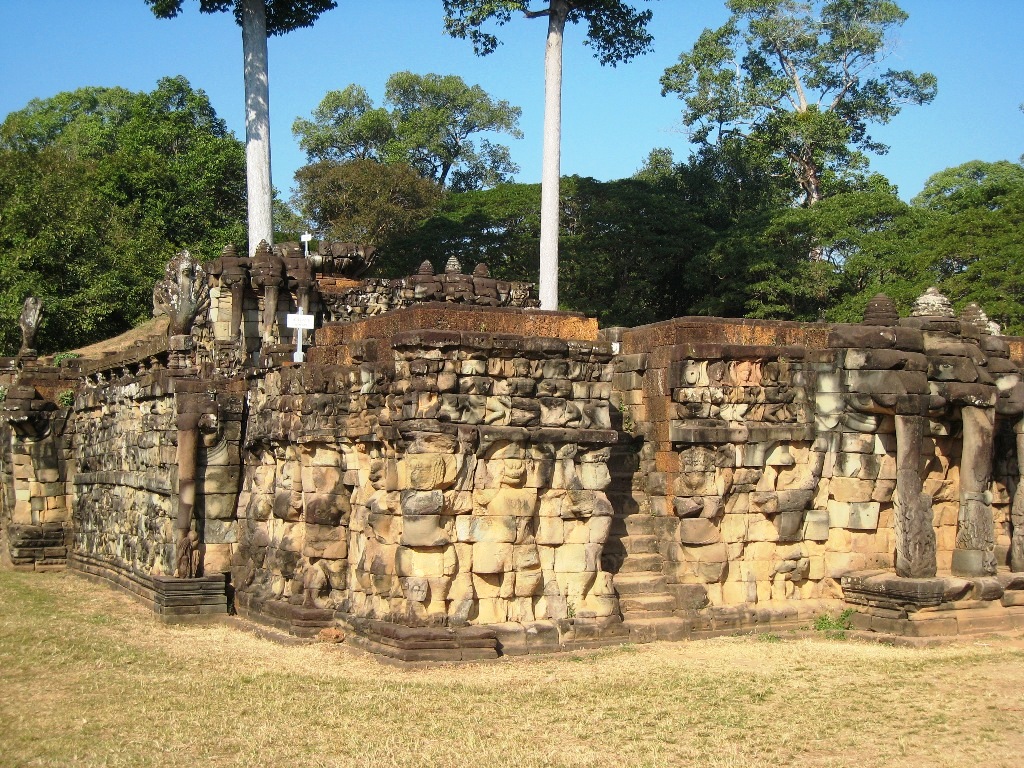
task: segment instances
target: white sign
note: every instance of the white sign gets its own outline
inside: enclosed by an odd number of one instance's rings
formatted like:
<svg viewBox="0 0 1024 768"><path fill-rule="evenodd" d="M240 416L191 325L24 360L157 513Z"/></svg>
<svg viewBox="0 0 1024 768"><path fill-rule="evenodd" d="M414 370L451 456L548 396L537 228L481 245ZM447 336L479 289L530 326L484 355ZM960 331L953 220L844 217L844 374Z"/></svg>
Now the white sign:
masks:
<svg viewBox="0 0 1024 768"><path fill-rule="evenodd" d="M315 317L304 313L302 307L298 307L298 313L286 314L286 327L296 330L296 350L293 356L293 361L297 363L304 362L303 344L304 340L304 334L306 330L312 330L315 326Z"/></svg>

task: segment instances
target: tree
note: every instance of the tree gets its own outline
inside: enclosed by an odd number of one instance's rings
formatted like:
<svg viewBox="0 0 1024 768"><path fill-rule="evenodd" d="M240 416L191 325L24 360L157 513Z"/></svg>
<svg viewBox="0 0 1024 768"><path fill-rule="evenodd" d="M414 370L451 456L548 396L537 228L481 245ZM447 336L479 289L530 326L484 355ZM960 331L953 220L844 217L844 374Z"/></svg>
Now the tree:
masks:
<svg viewBox="0 0 1024 768"><path fill-rule="evenodd" d="M410 166L396 163L385 165L366 159L345 162L323 161L305 166L295 174L298 185L296 200L306 219L312 222L317 230L334 239L383 248L394 238L410 231L433 213L443 192L434 182L423 178Z"/></svg>
<svg viewBox="0 0 1024 768"><path fill-rule="evenodd" d="M183 248L212 258L224 243L244 239L245 187L245 147L230 134L202 91L193 90L183 77L161 79L152 93L135 93L119 88L85 88L30 102L25 108L10 114L0 128L0 347L7 353L17 348L17 320L25 296L34 294L45 301L39 348L49 351L72 348L120 333L150 316L152 287L170 256Z"/></svg>
<svg viewBox="0 0 1024 768"><path fill-rule="evenodd" d="M685 103L682 123L691 128L694 141L704 144L740 137L786 166L798 184L804 206L814 205L828 194L843 190L842 180L866 167L864 151L884 153L888 148L868 135L869 123L888 123L905 104L926 104L935 98L938 82L933 74L881 68L890 46L886 37L909 17L892 0L726 0L732 16L721 28L704 30L691 52L681 54L677 64L667 69L661 79L663 94L676 93Z"/></svg>
<svg viewBox="0 0 1024 768"><path fill-rule="evenodd" d="M410 274L423 260L429 260L440 268L453 254L467 270L482 262L487 264L496 279L536 281L539 234L540 185L508 183L488 189L448 194L433 215L413 230L394 240L379 261L380 270L389 276L398 277Z"/></svg>
<svg viewBox="0 0 1024 768"><path fill-rule="evenodd" d="M269 35L281 35L299 28L311 26L322 13L337 6L335 0L200 0L200 12L211 13L232 10L242 31L246 112L246 157L249 251L251 256L261 240L273 241L272 206L273 191L270 162L269 99L267 56L267 39ZM174 18L181 12L183 0L145 0L158 18Z"/></svg>
<svg viewBox="0 0 1024 768"><path fill-rule="evenodd" d="M489 20L500 26L510 21L513 14L520 13L527 18L548 18L548 29L545 59L545 106L542 181L539 295L542 309L558 310L558 265L561 110L562 42L566 23L588 22L585 44L593 46L599 62L613 66L648 51L653 40L646 28L653 14L649 10L641 12L621 0L443 0L446 32L454 37L470 39L478 56L494 52L498 44L497 36L482 29Z"/></svg>
<svg viewBox="0 0 1024 768"><path fill-rule="evenodd" d="M926 215L919 237L919 251L928 258L933 280L959 308L972 301L977 303L995 320L1004 326L1004 332L1015 334L1024 333L1024 165L1007 161L990 162L973 161L935 174L927 181L921 194L914 198L913 205Z"/></svg>
<svg viewBox="0 0 1024 768"><path fill-rule="evenodd" d="M477 146L472 137L484 133L506 133L516 138L523 137L518 125L521 109L503 101L496 101L478 85L469 86L459 76L400 72L389 77L386 85L384 103L392 108L375 108L365 89L353 84L340 91L329 91L313 114L313 120L297 119L292 128L311 163L321 160L374 159L383 162L397 162L411 165L424 177L457 191L487 187L508 181L518 169L512 161L507 147L482 138Z"/></svg>

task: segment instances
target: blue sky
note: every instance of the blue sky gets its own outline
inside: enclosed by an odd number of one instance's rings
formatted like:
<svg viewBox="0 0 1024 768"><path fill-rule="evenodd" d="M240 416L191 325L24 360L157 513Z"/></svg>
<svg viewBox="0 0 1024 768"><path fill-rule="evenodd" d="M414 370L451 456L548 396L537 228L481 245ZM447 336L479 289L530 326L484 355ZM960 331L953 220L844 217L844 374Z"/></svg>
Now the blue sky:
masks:
<svg viewBox="0 0 1024 768"><path fill-rule="evenodd" d="M515 19L500 32L505 44L489 57L475 58L469 43L443 35L441 0L340 0L338 8L324 14L314 27L270 40L271 128L274 185L287 193L304 158L290 130L294 118L308 115L327 91L358 82L379 102L388 75L401 70L455 74L522 108L523 140L507 140L521 169L517 181L539 182L542 127L544 22ZM197 2L186 0L184 13L175 20L156 20L143 0L0 0L0 27L6 35L0 50L0 116L23 107L28 101L85 86L116 86L150 91L160 77L181 74L208 93L217 112L240 138L244 136L240 31L229 14L200 15ZM877 127L873 135L891 146L890 154L872 159L872 167L898 185L903 198L913 197L932 173L969 160L1017 160L1024 151L1024 116L1017 106L1024 101L1024 0L901 0L911 19L899 30L890 62L894 68L936 73L940 94L930 106L908 107L887 126ZM566 36L562 172L611 179L632 175L653 147L670 146L680 160L691 151L685 134L679 129L680 101L660 96L659 77L706 27L720 25L727 16L722 0L659 0L653 3L655 52L617 68L601 67L582 43L582 30L570 28Z"/></svg>

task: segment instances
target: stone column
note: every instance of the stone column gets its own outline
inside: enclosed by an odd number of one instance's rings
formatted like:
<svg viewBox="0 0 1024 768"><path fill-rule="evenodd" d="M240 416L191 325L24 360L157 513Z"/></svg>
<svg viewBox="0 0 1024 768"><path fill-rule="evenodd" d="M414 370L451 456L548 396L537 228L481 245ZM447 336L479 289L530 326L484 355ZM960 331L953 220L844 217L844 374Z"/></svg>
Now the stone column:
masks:
<svg viewBox="0 0 1024 768"><path fill-rule="evenodd" d="M952 563L953 574L960 576L993 575L997 569L994 553L995 537L990 487L994 430L994 411L990 408L963 406L962 411L963 437L960 476L960 505L958 529Z"/></svg>
<svg viewBox="0 0 1024 768"><path fill-rule="evenodd" d="M197 538L191 531L193 513L196 497L196 482L198 458L199 424L200 414L191 412L178 413L177 422L178 429L176 459L178 471L178 508L174 526L176 544L175 555L175 576L179 578L190 578L196 575L197 554L195 550L198 543Z"/></svg>
<svg viewBox="0 0 1024 768"><path fill-rule="evenodd" d="M931 498L923 492L923 485L921 477L921 452L924 423L924 417L896 415L895 420L897 444L896 448L897 480L895 499L896 511L894 522L896 538L896 551L895 568L897 576L913 578L935 577L936 573L936 538L933 524Z"/></svg>
<svg viewBox="0 0 1024 768"><path fill-rule="evenodd" d="M1019 476L1018 483L1013 499L1011 511L1012 535L1010 553L1010 567L1012 572L1024 572L1024 417L1015 423L1014 428L1016 439L1016 447Z"/></svg>

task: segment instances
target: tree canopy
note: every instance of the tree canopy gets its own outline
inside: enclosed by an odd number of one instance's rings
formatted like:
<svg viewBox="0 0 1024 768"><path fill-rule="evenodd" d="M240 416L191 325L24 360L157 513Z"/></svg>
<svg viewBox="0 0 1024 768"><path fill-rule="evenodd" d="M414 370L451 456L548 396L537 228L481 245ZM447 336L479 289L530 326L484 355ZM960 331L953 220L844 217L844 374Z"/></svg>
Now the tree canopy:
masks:
<svg viewBox="0 0 1024 768"><path fill-rule="evenodd" d="M615 66L648 51L653 40L647 29L647 24L653 16L650 10L639 11L622 0L500 0L443 0L446 31L454 37L470 40L478 56L494 52L500 43L497 36L484 28L490 23L501 26L509 22L514 15L520 14L526 18L548 17L555 5L564 4L566 11L565 22L572 24L586 22L587 28L584 44L594 48L594 55L603 64Z"/></svg>
<svg viewBox="0 0 1024 768"><path fill-rule="evenodd" d="M266 30L268 35L282 35L297 29L311 26L321 14L336 7L336 0L265 0L266 14ZM211 13L232 11L240 26L242 23L242 13L244 0L199 0L200 12ZM158 18L174 18L181 12L184 0L145 0Z"/></svg>
<svg viewBox="0 0 1024 768"><path fill-rule="evenodd" d="M200 0L200 11L206 13L233 11L242 33L243 70L246 126L245 145L246 167L248 252L252 255L261 241L273 242L273 191L270 154L269 85L267 36L284 34L297 28L309 26L324 12L337 6L335 0ZM179 14L183 4L182 0L145 0L157 18L173 18Z"/></svg>
<svg viewBox="0 0 1024 768"><path fill-rule="evenodd" d="M409 165L397 163L383 165L367 158L340 163L326 160L302 167L296 174L298 188L295 199L306 219L312 222L316 230L329 238L379 247L386 246L391 239L408 232L433 213L443 193L435 183L422 177Z"/></svg>
<svg viewBox="0 0 1024 768"><path fill-rule="evenodd" d="M661 80L663 94L676 93L685 103L683 121L697 143L710 143L740 136L788 169L798 184L804 205L813 205L827 195L844 190L843 181L866 166L865 152L884 153L888 148L871 137L868 130L871 123L887 124L906 104L926 104L935 98L938 84L934 75L882 67L892 47L891 33L906 21L908 15L890 0L726 0L732 15L721 28L704 30L692 50L681 55L678 63L666 70Z"/></svg>
<svg viewBox="0 0 1024 768"><path fill-rule="evenodd" d="M244 241L245 178L243 145L228 132L203 91L192 89L185 77L163 78L151 93L137 93L118 88L85 88L30 102L24 109L11 113L0 127L0 320L2 349L7 353L17 348L17 320L25 296L34 294L44 300L44 319L39 340L40 349L52 351L74 347L119 333L150 317L152 286L170 255L183 248L212 258L226 242Z"/></svg>
<svg viewBox="0 0 1024 768"><path fill-rule="evenodd" d="M495 100L478 85L467 85L459 76L400 72L389 77L385 88L384 107L376 108L365 89L355 84L327 93L309 120L300 118L294 122L293 130L309 162L370 159L385 163L403 163L413 167L425 178L458 191L492 186L509 180L519 168L512 162L508 147L491 141L486 134L504 133L520 139L522 135L518 125L521 109L503 100Z"/></svg>

